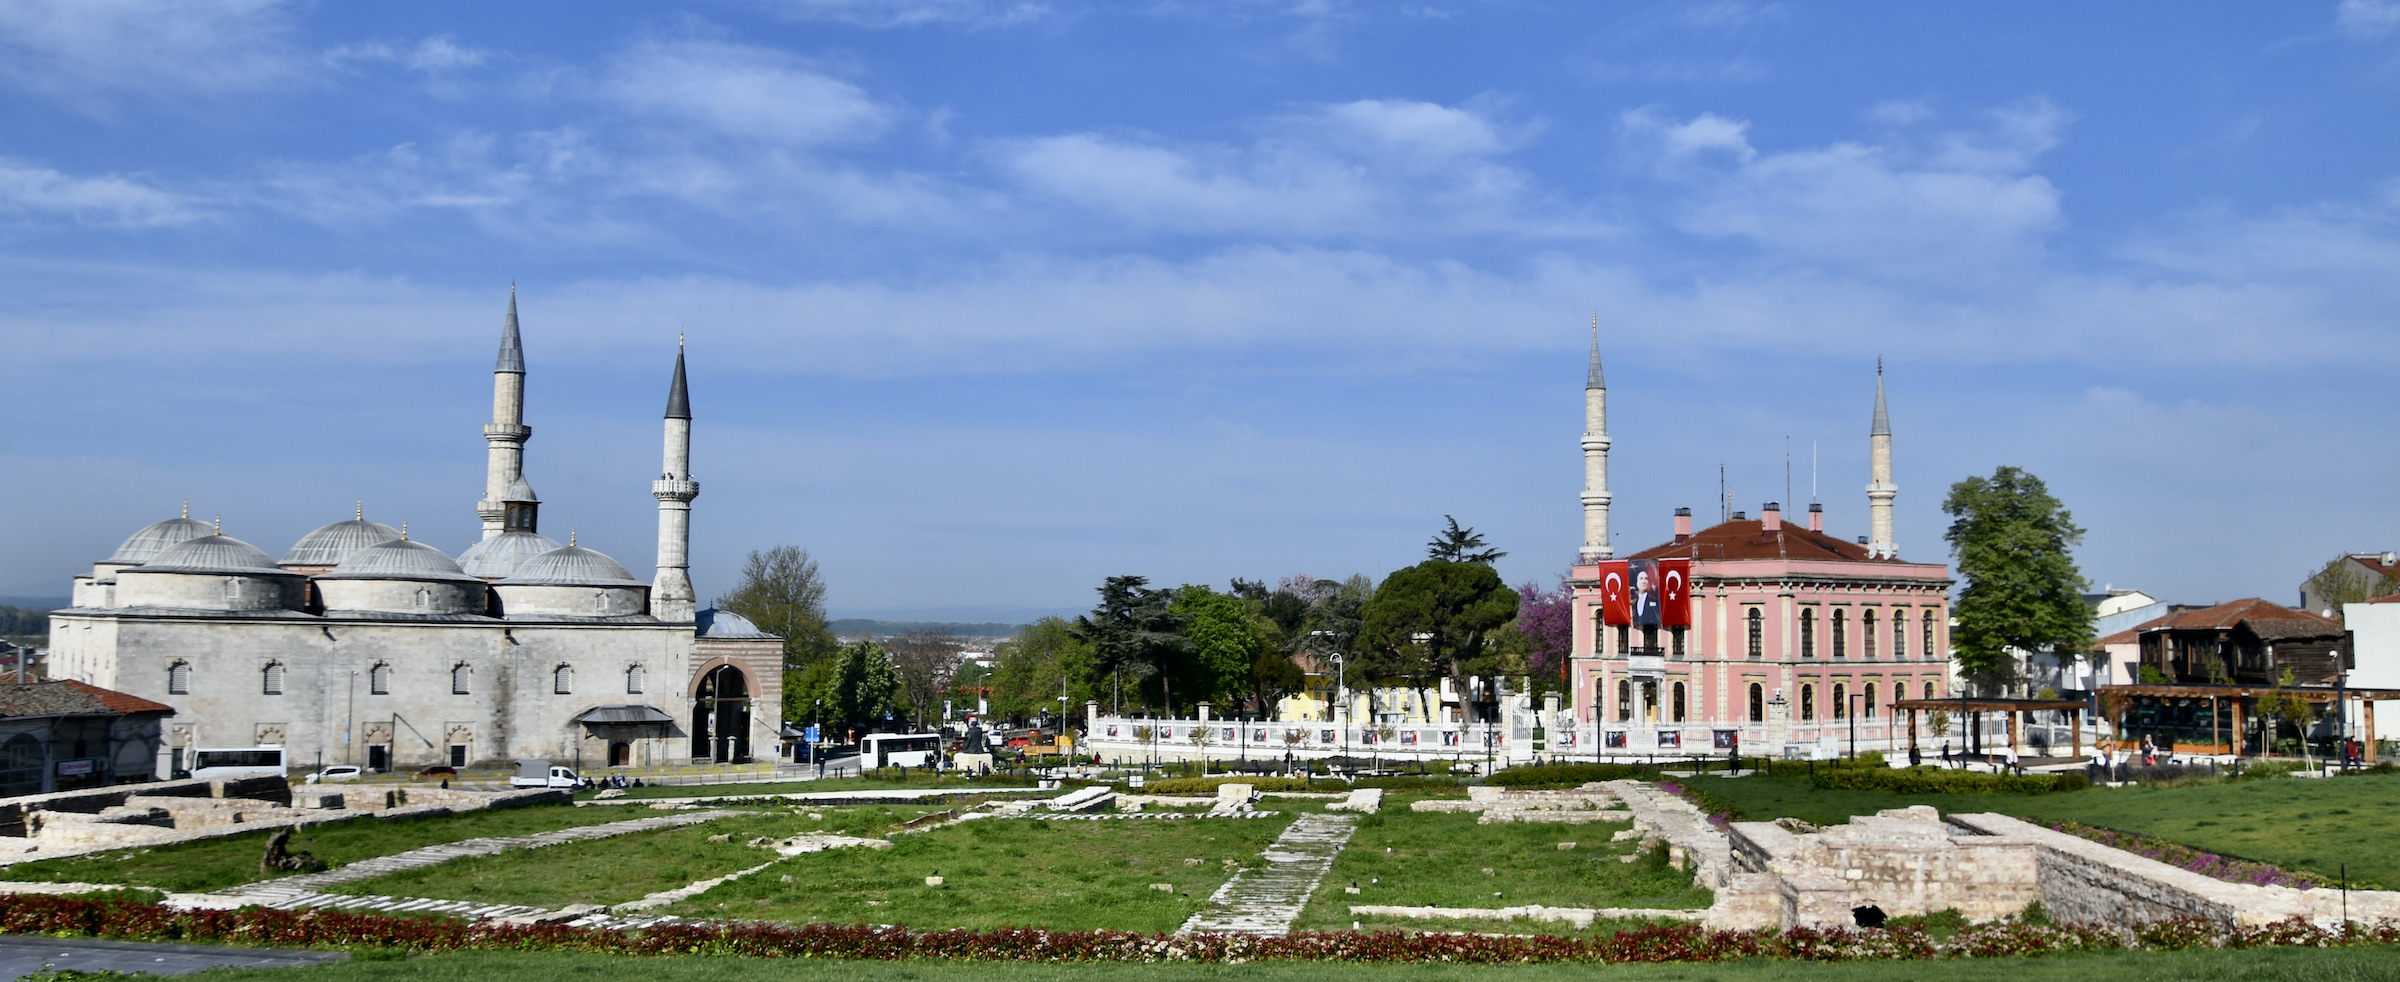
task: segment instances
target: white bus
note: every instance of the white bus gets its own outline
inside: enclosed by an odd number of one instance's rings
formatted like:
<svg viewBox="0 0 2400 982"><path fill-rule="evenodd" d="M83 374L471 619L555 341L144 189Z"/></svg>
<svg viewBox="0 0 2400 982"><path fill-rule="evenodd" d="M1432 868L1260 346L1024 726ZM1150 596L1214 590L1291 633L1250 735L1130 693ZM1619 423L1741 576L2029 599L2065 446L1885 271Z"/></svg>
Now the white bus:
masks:
<svg viewBox="0 0 2400 982"><path fill-rule="evenodd" d="M871 734L860 739L859 751L862 767L878 768L888 766L922 767L940 760L942 737L937 733L923 734Z"/></svg>
<svg viewBox="0 0 2400 982"><path fill-rule="evenodd" d="M225 779L270 776L287 777L285 748L276 744L240 748L198 748L187 751L190 756L188 761L191 777L197 779Z"/></svg>

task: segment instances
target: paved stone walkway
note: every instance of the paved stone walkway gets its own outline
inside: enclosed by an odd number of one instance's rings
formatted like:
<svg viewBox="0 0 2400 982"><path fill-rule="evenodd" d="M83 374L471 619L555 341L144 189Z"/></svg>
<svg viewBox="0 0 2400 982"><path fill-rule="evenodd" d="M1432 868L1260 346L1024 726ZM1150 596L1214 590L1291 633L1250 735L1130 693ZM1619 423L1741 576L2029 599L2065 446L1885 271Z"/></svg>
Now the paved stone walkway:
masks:
<svg viewBox="0 0 2400 982"><path fill-rule="evenodd" d="M541 908L482 902L325 893L327 887L469 856L492 855L511 848L534 848L690 825L741 814L732 810L687 812L556 830L524 836L478 838L436 845L353 863L331 870L250 883L223 891L217 895L282 910L306 907L394 912L431 912L479 919L535 912Z"/></svg>
<svg viewBox="0 0 2400 982"><path fill-rule="evenodd" d="M1190 918L1177 933L1232 932L1272 936L1285 936L1327 873L1337 853L1355 833L1357 815L1303 814L1261 853L1267 864L1266 868L1240 870L1212 895L1207 906Z"/></svg>

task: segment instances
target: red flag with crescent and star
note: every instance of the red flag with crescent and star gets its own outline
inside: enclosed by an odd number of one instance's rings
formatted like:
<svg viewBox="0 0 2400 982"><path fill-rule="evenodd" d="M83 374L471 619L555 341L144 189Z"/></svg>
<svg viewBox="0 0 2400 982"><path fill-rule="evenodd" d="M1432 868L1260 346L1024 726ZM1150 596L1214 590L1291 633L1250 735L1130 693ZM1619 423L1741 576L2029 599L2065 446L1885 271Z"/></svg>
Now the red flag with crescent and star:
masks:
<svg viewBox="0 0 2400 982"><path fill-rule="evenodd" d="M1657 574L1660 580L1660 623L1665 626L1687 626L1691 623L1689 594L1691 561L1687 559L1667 559L1657 561Z"/></svg>
<svg viewBox="0 0 2400 982"><path fill-rule="evenodd" d="M1599 563L1599 578L1602 596L1602 623L1610 625L1626 625L1632 622L1632 614L1628 578L1628 565L1626 561L1619 560Z"/></svg>

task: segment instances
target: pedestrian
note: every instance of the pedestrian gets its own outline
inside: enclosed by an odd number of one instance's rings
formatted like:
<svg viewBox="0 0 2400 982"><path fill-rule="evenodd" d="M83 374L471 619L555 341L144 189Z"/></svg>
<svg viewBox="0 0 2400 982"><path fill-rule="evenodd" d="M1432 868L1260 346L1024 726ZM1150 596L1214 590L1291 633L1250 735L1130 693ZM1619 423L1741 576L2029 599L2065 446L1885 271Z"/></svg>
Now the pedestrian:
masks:
<svg viewBox="0 0 2400 982"><path fill-rule="evenodd" d="M2142 755L2143 765L2146 767L2155 765L2157 748L2151 735L2145 734L2142 743Z"/></svg>
<svg viewBox="0 0 2400 982"><path fill-rule="evenodd" d="M1921 754L1919 748L1912 743L1908 751L1909 767L1915 768L1921 765Z"/></svg>
<svg viewBox="0 0 2400 982"><path fill-rule="evenodd" d="M1945 739L1941 753L1942 760L1945 767L1951 766L1952 762L1952 748L1949 742Z"/></svg>
<svg viewBox="0 0 2400 982"><path fill-rule="evenodd" d="M2018 776L2022 776L2023 772L2016 746L2012 743L2006 747L2004 755L2004 764L2005 770Z"/></svg>

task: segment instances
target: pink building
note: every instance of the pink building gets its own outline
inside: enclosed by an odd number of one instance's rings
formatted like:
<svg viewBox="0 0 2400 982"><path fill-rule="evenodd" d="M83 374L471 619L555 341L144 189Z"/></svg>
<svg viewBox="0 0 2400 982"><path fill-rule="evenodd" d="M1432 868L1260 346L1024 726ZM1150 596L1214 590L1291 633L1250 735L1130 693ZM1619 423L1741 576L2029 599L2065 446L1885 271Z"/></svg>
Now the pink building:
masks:
<svg viewBox="0 0 2400 982"><path fill-rule="evenodd" d="M1623 568L1607 542L1605 391L1595 338L1587 395L1586 542L1570 581L1577 613L1570 665L1574 726L1561 728L1551 750L1563 756L1668 753L1723 755L1736 746L1747 755L1834 751L1905 748L1906 736L1888 707L1897 698L1943 698L1949 691L1947 594L1953 581L1945 564L1902 561L1892 541L1890 431L1879 369L1872 441L1874 474L1868 488L1871 533L1848 542L1823 530L1821 506L1811 505L1805 524L1787 523L1777 503L1768 503L1757 519L1743 515L1695 532L1688 509L1676 510L1672 538L1622 559L1689 562L1688 594L1680 585L1666 593L1688 597L1688 612L1671 610L1655 626L1603 623L1603 572Z"/></svg>

